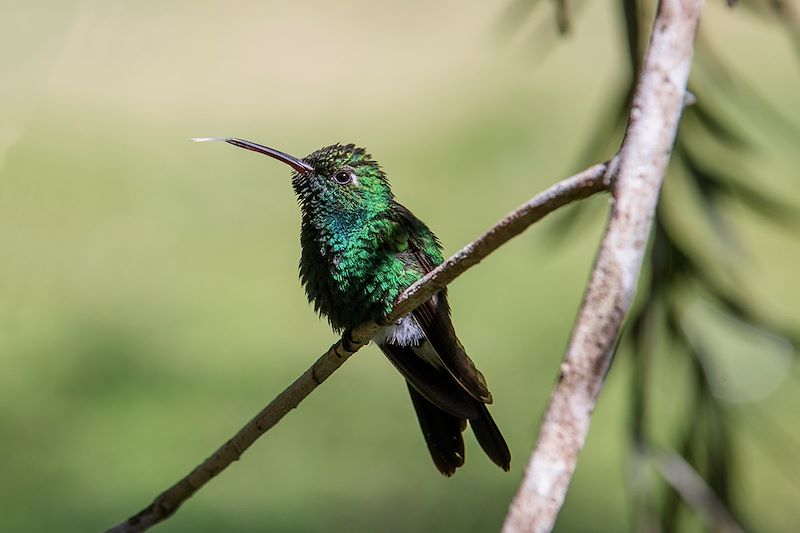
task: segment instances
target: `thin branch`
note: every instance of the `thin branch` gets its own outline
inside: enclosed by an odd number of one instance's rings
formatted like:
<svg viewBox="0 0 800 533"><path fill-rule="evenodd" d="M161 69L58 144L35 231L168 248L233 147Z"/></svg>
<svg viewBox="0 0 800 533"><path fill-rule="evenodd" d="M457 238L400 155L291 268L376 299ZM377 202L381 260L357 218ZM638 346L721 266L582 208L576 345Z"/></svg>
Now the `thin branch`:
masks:
<svg viewBox="0 0 800 533"><path fill-rule="evenodd" d="M553 391L541 425L538 440L517 493L511 505L503 527L505 533L551 531L555 523L588 431L592 412L610 366L617 340L636 286L661 186L681 115L693 53L693 40L702 9L703 0L662 0L655 18L648 51L640 75L628 119L628 126L619 155L619 167L613 186L614 203L584 298L560 371L560 378Z"/></svg>
<svg viewBox="0 0 800 533"><path fill-rule="evenodd" d="M256 440L273 427L345 362L351 355L370 342L379 326L374 323L366 323L345 334L293 383L272 401L234 436L186 476L161 494L143 510L111 529L106 533L129 533L143 531L171 516L183 503L205 484L239 458ZM615 158L609 163L596 165L558 183L508 214L480 237L466 246L409 288L399 297L392 312L387 318L388 324L414 309L509 240L522 232L529 226L555 210L574 201L586 198L610 188L609 168L614 168Z"/></svg>
<svg viewBox="0 0 800 533"><path fill-rule="evenodd" d="M724 533L743 533L744 529L731 514L725 505L717 496L704 480L686 460L675 452L665 453L653 456L653 461L659 473L675 490L689 506L705 517L712 530Z"/></svg>

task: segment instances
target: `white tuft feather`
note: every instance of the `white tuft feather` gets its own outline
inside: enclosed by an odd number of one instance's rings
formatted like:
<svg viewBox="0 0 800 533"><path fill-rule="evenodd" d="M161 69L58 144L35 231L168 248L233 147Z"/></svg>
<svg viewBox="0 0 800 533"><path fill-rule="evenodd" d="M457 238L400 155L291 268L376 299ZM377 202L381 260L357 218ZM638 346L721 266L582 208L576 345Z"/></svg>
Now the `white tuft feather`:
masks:
<svg viewBox="0 0 800 533"><path fill-rule="evenodd" d="M380 329L373 339L378 344L386 343L393 344L400 346L416 346L420 344L420 341L424 339L424 334L413 315L409 314L401 318L393 325L384 327Z"/></svg>
<svg viewBox="0 0 800 533"><path fill-rule="evenodd" d="M438 355L431 344L426 340L424 332L412 314L408 314L397 321L394 325L381 327L373 338L373 341L380 345L387 344L405 347L410 347L414 354L428 363L437 368L443 368L443 365Z"/></svg>

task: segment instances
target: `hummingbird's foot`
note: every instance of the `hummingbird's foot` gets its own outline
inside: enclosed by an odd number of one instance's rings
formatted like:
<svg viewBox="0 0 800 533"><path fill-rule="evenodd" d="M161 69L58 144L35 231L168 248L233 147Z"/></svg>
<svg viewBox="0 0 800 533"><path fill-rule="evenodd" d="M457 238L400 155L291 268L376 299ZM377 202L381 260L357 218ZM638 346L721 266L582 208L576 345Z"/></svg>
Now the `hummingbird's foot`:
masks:
<svg viewBox="0 0 800 533"><path fill-rule="evenodd" d="M342 345L347 352L354 353L364 345L354 339L352 333L352 329L346 329L342 336Z"/></svg>

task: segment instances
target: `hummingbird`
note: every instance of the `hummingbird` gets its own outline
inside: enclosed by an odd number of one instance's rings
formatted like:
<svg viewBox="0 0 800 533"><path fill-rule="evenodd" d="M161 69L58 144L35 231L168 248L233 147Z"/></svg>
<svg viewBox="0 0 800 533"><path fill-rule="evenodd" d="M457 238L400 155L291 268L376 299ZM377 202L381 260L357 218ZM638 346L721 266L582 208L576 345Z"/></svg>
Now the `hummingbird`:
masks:
<svg viewBox="0 0 800 533"><path fill-rule="evenodd" d="M443 261L441 244L429 227L395 199L384 171L366 150L351 144L334 144L320 149L301 159L272 148L237 138L199 138L194 141L221 141L271 157L292 168L291 182L301 210L301 256L299 265L300 277L308 298L318 314L325 317L338 334L368 321L382 324L398 296L407 288ZM510 466L510 450L486 406L493 401L484 377L466 353L455 332L451 319L446 290L442 289L414 311L379 329L373 340L404 378L428 449L437 469L448 478L465 462L463 433L468 421L482 449L491 460L507 472Z"/></svg>

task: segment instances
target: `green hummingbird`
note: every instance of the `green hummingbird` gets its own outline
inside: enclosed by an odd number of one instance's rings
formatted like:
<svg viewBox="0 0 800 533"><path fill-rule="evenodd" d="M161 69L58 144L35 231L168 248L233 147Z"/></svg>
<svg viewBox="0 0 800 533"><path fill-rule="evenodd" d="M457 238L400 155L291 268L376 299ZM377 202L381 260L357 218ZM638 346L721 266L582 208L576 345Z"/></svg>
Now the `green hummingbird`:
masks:
<svg viewBox="0 0 800 533"><path fill-rule="evenodd" d="M404 290L442 262L441 244L431 230L405 207L395 200L386 176L377 162L363 149L351 144L336 144L322 148L301 159L249 141L233 138L216 139L204 138L197 141L217 140L269 156L293 168L292 183L302 212L300 276L309 300L319 314L325 316L335 331L342 332L370 320L380 323L391 310L396 299ZM465 461L463 433L468 421L481 447L492 461L506 471L510 468L510 452L504 439L485 405L493 402L485 380L465 351L454 330L444 288L418 308L390 325L382 326L373 340L404 377L428 448L437 469L446 476L452 475Z"/></svg>

